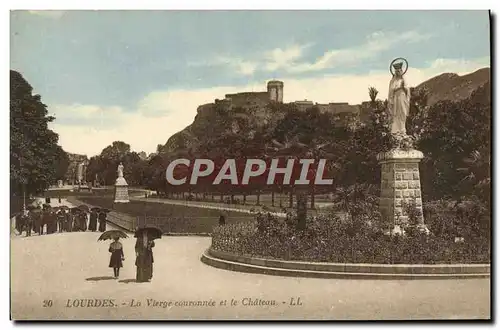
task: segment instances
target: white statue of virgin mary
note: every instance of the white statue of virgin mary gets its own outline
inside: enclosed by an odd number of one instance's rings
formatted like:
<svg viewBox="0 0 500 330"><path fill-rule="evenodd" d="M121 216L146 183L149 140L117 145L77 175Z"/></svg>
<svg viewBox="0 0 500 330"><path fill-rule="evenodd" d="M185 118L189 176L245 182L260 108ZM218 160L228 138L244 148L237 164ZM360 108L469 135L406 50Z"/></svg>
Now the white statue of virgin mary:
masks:
<svg viewBox="0 0 500 330"><path fill-rule="evenodd" d="M388 111L390 116L391 128L391 133L397 135L406 135L406 126L405 128L406 119L409 113L410 103L410 93L409 89L406 85L403 75L402 68L402 62L392 64L395 71L389 85L388 106Z"/></svg>
<svg viewBox="0 0 500 330"><path fill-rule="evenodd" d="M123 178L123 171L124 167L122 163L120 163L117 170L118 174L118 178Z"/></svg>

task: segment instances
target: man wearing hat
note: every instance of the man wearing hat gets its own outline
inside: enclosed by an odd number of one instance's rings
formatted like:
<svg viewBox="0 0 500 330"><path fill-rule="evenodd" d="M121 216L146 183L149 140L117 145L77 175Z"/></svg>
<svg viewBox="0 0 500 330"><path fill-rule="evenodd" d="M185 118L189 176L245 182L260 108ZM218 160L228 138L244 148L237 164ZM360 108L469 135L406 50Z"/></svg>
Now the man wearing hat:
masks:
<svg viewBox="0 0 500 330"><path fill-rule="evenodd" d="M24 210L23 213L25 217L24 228L26 232L26 236L31 236L31 233L33 225L33 217L34 217L33 213L29 212L27 211L29 210Z"/></svg>

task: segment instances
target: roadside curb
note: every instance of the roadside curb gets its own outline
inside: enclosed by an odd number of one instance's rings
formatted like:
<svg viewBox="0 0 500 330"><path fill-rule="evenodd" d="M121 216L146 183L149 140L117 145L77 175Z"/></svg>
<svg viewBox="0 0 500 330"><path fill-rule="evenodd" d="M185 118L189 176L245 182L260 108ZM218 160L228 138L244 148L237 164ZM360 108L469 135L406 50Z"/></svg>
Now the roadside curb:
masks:
<svg viewBox="0 0 500 330"><path fill-rule="evenodd" d="M444 265L401 265L369 264L347 264L303 262L275 260L240 256L208 249L201 255L201 261L206 264L217 268L234 271L278 276L324 278L355 279L403 280L416 279L467 279L490 278L490 264Z"/></svg>

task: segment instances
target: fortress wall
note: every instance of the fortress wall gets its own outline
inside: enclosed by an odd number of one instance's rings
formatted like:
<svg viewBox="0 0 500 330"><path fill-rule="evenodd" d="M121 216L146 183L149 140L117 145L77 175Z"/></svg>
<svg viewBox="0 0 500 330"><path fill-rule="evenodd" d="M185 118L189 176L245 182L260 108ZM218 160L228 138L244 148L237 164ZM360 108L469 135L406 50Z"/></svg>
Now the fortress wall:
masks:
<svg viewBox="0 0 500 330"><path fill-rule="evenodd" d="M269 102L269 96L268 92L244 92L242 93L230 94L226 94L226 99L230 100L232 107L242 107L254 105L263 106L267 105Z"/></svg>
<svg viewBox="0 0 500 330"><path fill-rule="evenodd" d="M329 112L334 114L349 113L359 114L360 112L360 106L358 105L350 105L347 103L331 103L327 104L317 104L317 106L320 110L320 112Z"/></svg>

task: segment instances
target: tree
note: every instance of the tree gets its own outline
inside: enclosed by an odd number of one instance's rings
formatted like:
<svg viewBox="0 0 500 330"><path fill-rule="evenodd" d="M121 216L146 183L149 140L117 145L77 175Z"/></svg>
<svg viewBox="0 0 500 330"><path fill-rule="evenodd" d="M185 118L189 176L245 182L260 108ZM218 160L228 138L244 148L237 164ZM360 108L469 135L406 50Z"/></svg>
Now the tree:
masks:
<svg viewBox="0 0 500 330"><path fill-rule="evenodd" d="M369 95L371 102L375 102L376 100L376 98L379 92L378 91L375 87L370 87L369 90Z"/></svg>
<svg viewBox="0 0 500 330"><path fill-rule="evenodd" d="M287 106L283 106L285 115L277 124L273 132L270 146L274 155L290 157L297 159L302 158L308 158L317 160L324 158L331 160L335 159L332 153L329 152L331 148L330 144L336 143L335 132L341 125L334 117L331 113L321 113L318 107L315 106L305 111L300 111L293 107ZM293 202L294 187L292 183L289 187L289 207L292 207ZM314 198L315 192L314 185L311 185L310 193L311 195L311 206L313 209L315 203ZM332 166L333 162L330 162L326 165Z"/></svg>
<svg viewBox="0 0 500 330"><path fill-rule="evenodd" d="M463 174L463 178L460 182L460 190L464 192L465 194L479 196L489 207L491 200L491 158L489 146L481 146L479 150L474 150L471 155L463 160L464 167L456 169Z"/></svg>
<svg viewBox="0 0 500 330"><path fill-rule="evenodd" d="M148 176L151 173L147 171L148 165L148 159L142 159L137 152L130 151L130 145L121 141L116 141L102 150L100 155L91 158L87 167L87 177L93 179L97 176L100 180L102 184L112 184L115 182L117 175L117 168L120 163L123 163L124 167L124 175L129 185L134 186L141 186L150 184Z"/></svg>
<svg viewBox="0 0 500 330"><path fill-rule="evenodd" d="M92 181L96 179L96 177L100 184L104 185L105 175L104 171L105 167L103 163L102 158L99 156L94 156L92 157L91 157L88 163L86 170L86 177L92 180Z"/></svg>
<svg viewBox="0 0 500 330"><path fill-rule="evenodd" d="M410 88L410 109L409 114L406 125L407 131L408 134L414 136L417 140L420 138L420 134L425 124L429 110L428 103L428 99L429 91L424 88L415 89L417 88Z"/></svg>
<svg viewBox="0 0 500 330"><path fill-rule="evenodd" d="M56 180L64 180L66 176L68 168L69 168L70 160L68 155L61 147L57 145L56 148L55 152L56 162Z"/></svg>
<svg viewBox="0 0 500 330"><path fill-rule="evenodd" d="M129 153L130 153L130 145L124 142L120 141L115 141L109 146L108 146L102 150L101 155L102 157L119 162L120 161Z"/></svg>
<svg viewBox="0 0 500 330"><path fill-rule="evenodd" d="M430 200L445 198L458 199L464 196L470 196L473 190L471 185L463 183L476 183L469 180L463 181L467 176L471 179L470 173L474 173L474 178L481 178L477 183L481 181L488 182L489 175L489 164L491 140L491 103L489 83L477 90L467 99L458 102L444 101L438 102L422 113L413 121L419 123L418 128L420 137L418 141L417 148L423 152L425 157L422 161L421 168L422 191L425 199ZM466 168L470 169L468 174L462 171Z"/></svg>
<svg viewBox="0 0 500 330"><path fill-rule="evenodd" d="M129 152L123 157L121 161L125 165L124 171L124 175L127 179L128 185L138 186L142 186L145 180L144 175L145 177L145 168L146 162L141 159L138 153L134 152Z"/></svg>
<svg viewBox="0 0 500 330"><path fill-rule="evenodd" d="M145 176L144 184L150 189L155 190L158 194L166 189L166 178L165 174L166 168L166 155L156 155L149 160L145 165L144 172L144 178Z"/></svg>
<svg viewBox="0 0 500 330"><path fill-rule="evenodd" d="M47 127L55 118L48 115L47 106L41 102L41 95L32 95L33 88L23 77L19 72L11 70L10 75L10 173L11 195L21 196L25 192L29 194L39 193L48 188L50 184L55 184L57 179L61 179L67 167L67 156L58 144L58 135Z"/></svg>
<svg viewBox="0 0 500 330"><path fill-rule="evenodd" d="M339 189L345 189L352 185L367 184L380 184L380 166L377 159L377 154L386 151L390 148L390 139L386 101L374 100L367 105L363 105L369 107L367 111L370 115L368 122L361 126L353 129L348 127L342 126L333 131L335 135L331 150L338 162L339 173L336 176L336 184ZM370 95L372 98L373 91Z"/></svg>

